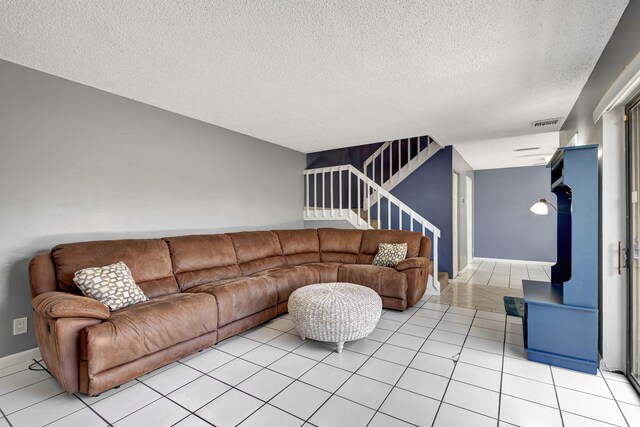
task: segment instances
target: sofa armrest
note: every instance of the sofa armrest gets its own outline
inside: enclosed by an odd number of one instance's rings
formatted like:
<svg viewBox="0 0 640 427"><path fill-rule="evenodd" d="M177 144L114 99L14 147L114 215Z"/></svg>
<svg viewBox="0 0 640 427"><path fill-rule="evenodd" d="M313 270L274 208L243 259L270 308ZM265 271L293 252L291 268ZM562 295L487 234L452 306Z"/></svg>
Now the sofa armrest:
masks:
<svg viewBox="0 0 640 427"><path fill-rule="evenodd" d="M401 271L412 268L423 268L427 267L428 263L427 259L423 257L411 257L413 258L408 258L401 261L397 264L395 268L399 271Z"/></svg>
<svg viewBox="0 0 640 427"><path fill-rule="evenodd" d="M32 305L35 311L46 317L53 318L83 318L108 319L110 316L110 311L105 305L98 301L91 298L63 292L52 291L43 293L35 297L32 301Z"/></svg>

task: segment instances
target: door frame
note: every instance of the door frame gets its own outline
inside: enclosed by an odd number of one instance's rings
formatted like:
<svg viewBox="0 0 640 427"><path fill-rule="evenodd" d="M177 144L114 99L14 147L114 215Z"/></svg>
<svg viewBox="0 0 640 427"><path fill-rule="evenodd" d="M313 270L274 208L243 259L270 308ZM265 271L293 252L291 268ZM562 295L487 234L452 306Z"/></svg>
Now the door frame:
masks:
<svg viewBox="0 0 640 427"><path fill-rule="evenodd" d="M452 179L452 275L454 279L459 273L459 206L459 175L457 172L453 172Z"/></svg>
<svg viewBox="0 0 640 427"><path fill-rule="evenodd" d="M633 327L632 327L634 307L633 278L633 262L632 258L634 249L633 228L631 224L633 209L638 207L638 202L633 203L632 190L632 178L631 174L633 161L632 156L632 138L630 114L633 109L640 106L640 92L625 106L625 147L627 186L625 191L626 195L627 208L626 217L626 241L623 258L627 260L625 267L627 271L627 321L626 319L627 334L626 377L639 395L640 393L640 384L637 379L632 376L632 364L633 346L631 345L633 338ZM634 357L640 357L640 354Z"/></svg>
<svg viewBox="0 0 640 427"><path fill-rule="evenodd" d="M467 235L467 265L473 264L473 210L474 206L473 201L473 179L469 176L465 176L466 184L466 192L465 199L466 203Z"/></svg>

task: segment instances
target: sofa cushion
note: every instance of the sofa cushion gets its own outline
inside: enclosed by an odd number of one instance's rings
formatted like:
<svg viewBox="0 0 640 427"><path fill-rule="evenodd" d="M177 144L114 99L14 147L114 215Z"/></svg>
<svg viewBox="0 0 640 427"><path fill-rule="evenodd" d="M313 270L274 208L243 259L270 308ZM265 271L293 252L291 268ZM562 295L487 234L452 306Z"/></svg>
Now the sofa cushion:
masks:
<svg viewBox="0 0 640 427"><path fill-rule="evenodd" d="M92 298L102 303L112 311L118 310L137 303L149 300L135 282L128 267L124 263L120 262L108 266L87 268L77 271L74 276L74 282L85 296Z"/></svg>
<svg viewBox="0 0 640 427"><path fill-rule="evenodd" d="M378 253L376 254L372 263L374 265L380 266L395 267L400 262L406 258L407 248L407 243L380 243Z"/></svg>
<svg viewBox="0 0 640 427"><path fill-rule="evenodd" d="M56 268L59 289L79 293L78 289L73 281L74 272L85 268L112 264L122 261L128 266L136 283L149 299L160 296L179 292L178 285L173 274L171 260L166 242L160 239L131 239L125 240L99 241L63 244L57 246L52 249L52 254Z"/></svg>
<svg viewBox="0 0 640 427"><path fill-rule="evenodd" d="M320 246L321 262L335 262L352 264L356 263L361 246L363 231L361 230L338 229L330 228L319 228L318 233Z"/></svg>
<svg viewBox="0 0 640 427"><path fill-rule="evenodd" d="M297 265L307 263L320 262L319 246L319 242L317 230L313 229L302 229L300 230L275 230L274 232L278 237L281 246L282 252L286 260L288 265Z"/></svg>
<svg viewBox="0 0 640 427"><path fill-rule="evenodd" d="M313 263L305 264L304 266L313 268L318 271L319 277L319 283L337 282L338 278L338 269L343 264L339 263L323 262L325 263Z"/></svg>
<svg viewBox="0 0 640 427"><path fill-rule="evenodd" d="M422 234L417 232L404 231L400 230L365 230L363 233L362 244L357 259L357 263L362 264L372 264L375 256L378 252L380 243L407 243L407 249L406 258L418 257L421 248Z"/></svg>
<svg viewBox="0 0 640 427"><path fill-rule="evenodd" d="M286 266L255 273L257 277L265 276L272 277L275 281L278 294L278 298L277 302L280 303L287 301L291 293L295 290L303 286L318 283L320 279L318 271L314 268L306 266Z"/></svg>
<svg viewBox="0 0 640 427"><path fill-rule="evenodd" d="M83 332L81 352L81 358L88 361L90 375L129 362L165 349L171 346L217 330L217 310L214 296L207 295L178 294L160 297L110 313L111 317L101 323L87 327Z"/></svg>
<svg viewBox="0 0 640 427"><path fill-rule="evenodd" d="M168 245L174 270L180 289L184 291L193 287L226 279L241 277L242 273L238 265L234 247L230 237L223 234L216 235L196 235L164 238Z"/></svg>
<svg viewBox="0 0 640 427"><path fill-rule="evenodd" d="M407 291L407 279L405 275L389 267L382 267L370 265L357 264L355 265L341 265L338 271L338 282L344 282L353 283L369 287L374 290L381 296L402 299L406 299Z"/></svg>
<svg viewBox="0 0 640 427"><path fill-rule="evenodd" d="M226 280L210 284L193 287L186 291L189 293L204 293L216 296L218 312L218 327L221 327L264 310L276 306L278 297L276 283L274 278L267 276L261 276L259 277L250 277Z"/></svg>
<svg viewBox="0 0 640 427"><path fill-rule="evenodd" d="M232 240L238 262L244 276L248 276L256 272L286 265L277 235L270 231L254 231L250 232L245 232L231 233L227 234Z"/></svg>

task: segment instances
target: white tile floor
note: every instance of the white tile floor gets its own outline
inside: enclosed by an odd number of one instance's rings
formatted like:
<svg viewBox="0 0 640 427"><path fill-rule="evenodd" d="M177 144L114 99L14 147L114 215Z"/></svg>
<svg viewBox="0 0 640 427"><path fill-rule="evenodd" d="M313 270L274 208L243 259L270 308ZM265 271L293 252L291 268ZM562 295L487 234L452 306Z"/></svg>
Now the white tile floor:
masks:
<svg viewBox="0 0 640 427"><path fill-rule="evenodd" d="M342 354L335 353L332 346L300 340L286 315L245 333L95 397L64 394L48 373L28 370L31 359L0 367L0 426L172 426L370 426L570 426L640 426L640 399L623 375L606 372L593 376L526 361L522 347L520 319L494 313L427 302L426 298L405 312L385 311L377 329L366 339L347 344Z"/></svg>
<svg viewBox="0 0 640 427"><path fill-rule="evenodd" d="M460 274L449 281L452 283L475 285L479 285L517 289L522 289L522 279L546 281L550 281L550 268L552 263L543 264L517 263L486 261L480 261L476 260L471 264Z"/></svg>

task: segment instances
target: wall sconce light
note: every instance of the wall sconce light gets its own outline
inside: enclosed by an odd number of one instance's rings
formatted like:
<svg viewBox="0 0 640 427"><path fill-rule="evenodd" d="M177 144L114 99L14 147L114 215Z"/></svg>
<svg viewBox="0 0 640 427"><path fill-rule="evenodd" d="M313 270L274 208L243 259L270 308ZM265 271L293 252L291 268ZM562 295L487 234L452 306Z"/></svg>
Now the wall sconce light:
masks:
<svg viewBox="0 0 640 427"><path fill-rule="evenodd" d="M548 206L551 206L557 213L557 208L553 205L550 203L545 200L547 199L542 198L537 202L532 205L530 209L534 214L539 215L547 215L549 210L548 211Z"/></svg>

